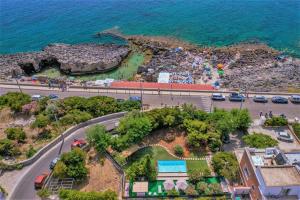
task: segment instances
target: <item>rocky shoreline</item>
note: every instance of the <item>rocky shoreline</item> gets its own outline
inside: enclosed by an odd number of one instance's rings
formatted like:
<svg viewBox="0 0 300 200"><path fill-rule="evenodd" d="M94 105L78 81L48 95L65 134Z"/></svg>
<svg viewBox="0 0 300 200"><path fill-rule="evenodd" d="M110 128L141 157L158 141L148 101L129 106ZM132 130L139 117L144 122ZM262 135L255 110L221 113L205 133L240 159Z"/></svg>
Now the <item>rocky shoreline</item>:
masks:
<svg viewBox="0 0 300 200"><path fill-rule="evenodd" d="M115 45L81 44L77 45L57 44L49 45L40 52L26 53L21 53L10 55L0 55L0 79L9 76L13 73L20 74L33 74L46 67L56 67L66 74L75 75L103 72L110 70L119 66L122 61L126 58L132 49L137 48L150 58L139 68L135 80L150 81L156 82L160 72L169 72L171 77L169 81L177 83L189 83L212 84L218 82L222 88L237 90L256 91L264 92L273 91L286 91L291 88L300 91L300 59L289 56L282 53L263 44L255 43L246 43L223 47L200 47L174 38L164 37L155 37L136 35L132 35L128 36L117 33L115 31L107 31L97 34L114 34L127 40L130 45ZM223 65L224 74L218 74L216 67L219 63Z"/></svg>
<svg viewBox="0 0 300 200"><path fill-rule="evenodd" d="M75 75L109 71L117 67L127 56L130 52L129 46L122 45L104 44L106 45L90 44L69 45L67 44L50 44L41 51L39 52L25 53L21 53L6 55L0 55L0 74L3 76L8 76L12 74L23 74L30 75L40 71L44 68L51 67L57 67L63 72L70 75Z"/></svg>

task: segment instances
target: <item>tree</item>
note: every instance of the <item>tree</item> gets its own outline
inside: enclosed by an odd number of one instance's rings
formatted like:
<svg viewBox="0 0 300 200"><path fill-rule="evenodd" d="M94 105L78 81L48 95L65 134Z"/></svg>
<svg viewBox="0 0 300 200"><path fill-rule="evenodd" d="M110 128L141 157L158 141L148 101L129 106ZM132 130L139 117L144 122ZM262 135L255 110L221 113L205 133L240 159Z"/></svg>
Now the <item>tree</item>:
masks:
<svg viewBox="0 0 300 200"><path fill-rule="evenodd" d="M74 125L79 123L84 122L91 119L92 117L92 115L87 112L82 111L78 110L74 109L76 110L72 110L68 111L68 113L59 120L61 124L66 126L67 125Z"/></svg>
<svg viewBox="0 0 300 200"><path fill-rule="evenodd" d="M6 134L8 139L13 140L17 140L20 144L20 142L24 142L26 138L26 135L23 129L18 127L13 127L15 128L8 128L4 131Z"/></svg>
<svg viewBox="0 0 300 200"><path fill-rule="evenodd" d="M144 177L148 179L149 180L155 180L156 175L156 171L154 167L151 163L151 160L150 155L146 155L146 156L135 162L127 169L126 173L130 180L135 180L140 177Z"/></svg>
<svg viewBox="0 0 300 200"><path fill-rule="evenodd" d="M107 133L104 126L102 125L97 125L90 127L87 131L87 139L91 145L95 147L96 150L100 153L106 152L105 151L110 144L111 140L111 135Z"/></svg>
<svg viewBox="0 0 300 200"><path fill-rule="evenodd" d="M200 182L198 183L197 184L197 190L200 192L198 193L204 194L208 189L208 184L205 182Z"/></svg>
<svg viewBox="0 0 300 200"><path fill-rule="evenodd" d="M85 166L85 158L86 156L84 151L79 148L75 148L70 151L71 152L63 153L60 158L60 159L57 163L54 168L54 175L58 177L69 177L73 178L77 180L81 180L83 179L87 176L87 172L88 172Z"/></svg>
<svg viewBox="0 0 300 200"><path fill-rule="evenodd" d="M47 188L44 188L39 190L38 189L37 194L38 196L43 199L49 197L51 193L50 192Z"/></svg>
<svg viewBox="0 0 300 200"><path fill-rule="evenodd" d="M216 173L226 178L231 181L236 181L238 177L238 171L239 167L238 162L234 154L229 152L219 152L215 154L212 159L212 164Z"/></svg>
<svg viewBox="0 0 300 200"><path fill-rule="evenodd" d="M191 170L189 173L189 181L190 181L195 184L196 183L202 179L203 175L203 174L202 170L198 169L193 169L195 170Z"/></svg>
<svg viewBox="0 0 300 200"><path fill-rule="evenodd" d="M31 144L27 152L26 153L26 157L29 158L33 156L37 151L36 148L35 150Z"/></svg>
<svg viewBox="0 0 300 200"><path fill-rule="evenodd" d="M183 146L181 146L177 144L176 146L175 144L174 151L177 156L183 156L184 151L182 147Z"/></svg>
<svg viewBox="0 0 300 200"><path fill-rule="evenodd" d="M250 116L249 111L246 109L238 110L240 109L232 109L231 112L235 120L234 120L236 124L236 128L240 130L246 131L250 126L252 122L252 120Z"/></svg>
<svg viewBox="0 0 300 200"><path fill-rule="evenodd" d="M273 147L278 145L278 141L272 138L271 136L262 134L263 133L254 133L250 135L247 135L243 136L243 140L248 146L256 148L262 148Z"/></svg>
<svg viewBox="0 0 300 200"><path fill-rule="evenodd" d="M219 183L212 183L208 185L209 190L214 194L218 194L223 192L222 191L221 187Z"/></svg>

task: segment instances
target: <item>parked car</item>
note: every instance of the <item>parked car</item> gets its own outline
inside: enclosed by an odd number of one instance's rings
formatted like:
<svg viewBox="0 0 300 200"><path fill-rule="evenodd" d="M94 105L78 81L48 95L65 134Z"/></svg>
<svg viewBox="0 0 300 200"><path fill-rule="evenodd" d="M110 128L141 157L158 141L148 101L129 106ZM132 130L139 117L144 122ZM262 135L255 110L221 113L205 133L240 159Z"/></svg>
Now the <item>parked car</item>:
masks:
<svg viewBox="0 0 300 200"><path fill-rule="evenodd" d="M84 147L86 144L87 146L87 144L86 140L82 139L74 139L73 143L71 144L71 148L79 147L80 148Z"/></svg>
<svg viewBox="0 0 300 200"><path fill-rule="evenodd" d="M292 103L300 103L300 95L291 95L290 100Z"/></svg>
<svg viewBox="0 0 300 200"><path fill-rule="evenodd" d="M245 101L245 97L241 94L234 92L235 93L231 93L229 96L229 100L232 101Z"/></svg>
<svg viewBox="0 0 300 200"><path fill-rule="evenodd" d="M131 96L130 95L129 100L134 101L141 101L141 97L139 96Z"/></svg>
<svg viewBox="0 0 300 200"><path fill-rule="evenodd" d="M256 102L263 103L267 103L268 101L268 100L265 96L257 95L255 97L254 95L253 101Z"/></svg>
<svg viewBox="0 0 300 200"><path fill-rule="evenodd" d="M278 103L287 104L288 103L288 99L284 97L279 96L276 96L272 97L272 102L274 103Z"/></svg>
<svg viewBox="0 0 300 200"><path fill-rule="evenodd" d="M51 162L49 166L50 169L53 170L56 164L59 160L61 158L57 157L55 158L51 161Z"/></svg>
<svg viewBox="0 0 300 200"><path fill-rule="evenodd" d="M225 101L225 96L220 93L213 93L211 97L212 101L213 100Z"/></svg>
<svg viewBox="0 0 300 200"><path fill-rule="evenodd" d="M278 135L277 139L283 141L287 142L291 142L291 144L294 140L292 136L287 132L286 131L282 131L278 133Z"/></svg>
<svg viewBox="0 0 300 200"><path fill-rule="evenodd" d="M51 99L58 99L60 97L58 95L54 94L50 94L48 97Z"/></svg>
<svg viewBox="0 0 300 200"><path fill-rule="evenodd" d="M36 176L34 183L35 188L38 189L42 188L46 181L48 176L50 175L48 173L44 173L38 176Z"/></svg>
<svg viewBox="0 0 300 200"><path fill-rule="evenodd" d="M37 94L33 95L31 97L32 102L33 101L38 101L43 97L41 95Z"/></svg>

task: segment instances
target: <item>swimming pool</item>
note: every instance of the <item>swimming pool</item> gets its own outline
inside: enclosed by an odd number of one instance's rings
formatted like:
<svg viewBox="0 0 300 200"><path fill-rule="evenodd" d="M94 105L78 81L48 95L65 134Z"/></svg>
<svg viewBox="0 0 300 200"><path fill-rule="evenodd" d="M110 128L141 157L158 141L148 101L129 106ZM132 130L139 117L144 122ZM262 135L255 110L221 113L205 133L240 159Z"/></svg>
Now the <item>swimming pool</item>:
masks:
<svg viewBox="0 0 300 200"><path fill-rule="evenodd" d="M182 160L161 160L159 161L158 162L158 172L162 172L166 173L171 172L181 172L185 173L187 172L186 161Z"/></svg>

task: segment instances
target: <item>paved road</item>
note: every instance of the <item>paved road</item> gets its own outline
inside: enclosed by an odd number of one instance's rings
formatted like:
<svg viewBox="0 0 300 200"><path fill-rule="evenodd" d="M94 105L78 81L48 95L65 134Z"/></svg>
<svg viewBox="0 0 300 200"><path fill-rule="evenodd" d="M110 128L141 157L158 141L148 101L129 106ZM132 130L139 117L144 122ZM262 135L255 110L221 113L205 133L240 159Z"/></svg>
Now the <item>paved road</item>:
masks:
<svg viewBox="0 0 300 200"><path fill-rule="evenodd" d="M9 199L18 200L32 200L39 199L34 188L34 180L36 176L43 173L44 172L49 172L49 165L52 160L56 157L58 156L60 147L62 143L59 143L50 150L36 161L34 164L32 164L22 178L20 182L18 182L16 186L12 191L14 191L9 198ZM63 142L62 152L67 152L71 150L70 146L72 142L75 138L81 138L85 137L85 132L86 128L81 128L71 135L65 139L64 144ZM115 124L118 120L119 119L112 119L114 120L109 120L98 124L100 124L105 125L108 130L110 130L114 128Z"/></svg>
<svg viewBox="0 0 300 200"><path fill-rule="evenodd" d="M170 106L179 105L186 103L193 104L199 108L208 112L211 108L215 107L227 109L237 108L241 107L239 102L231 102L227 100L222 102L211 102L209 94L204 93L195 95L195 93L191 93L187 92L179 93L178 92L172 95L168 92L161 92L161 95L153 94L143 94L143 103L148 104L152 107L160 107L166 105ZM255 103L251 97L243 103L242 107L246 108L250 111L252 118L258 118L260 112L266 113L273 110L273 114L280 114L284 113L288 118L292 118L296 117L300 118L300 104L294 104L290 102L287 104L275 104L269 101L269 103ZM133 91L130 93L116 93L101 91L103 92L97 92L97 90L77 91L73 91L63 92L56 90L46 90L24 89L23 87L23 92L30 94L38 94L47 95L53 93L58 94L62 98L69 96L82 96L87 97L99 95L112 96L110 97L127 99L130 96L134 96L141 94L137 91ZM9 91L20 91L16 88L0 88L0 95L5 93Z"/></svg>

